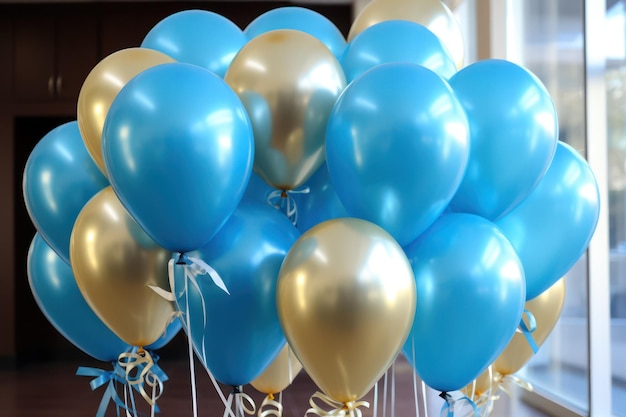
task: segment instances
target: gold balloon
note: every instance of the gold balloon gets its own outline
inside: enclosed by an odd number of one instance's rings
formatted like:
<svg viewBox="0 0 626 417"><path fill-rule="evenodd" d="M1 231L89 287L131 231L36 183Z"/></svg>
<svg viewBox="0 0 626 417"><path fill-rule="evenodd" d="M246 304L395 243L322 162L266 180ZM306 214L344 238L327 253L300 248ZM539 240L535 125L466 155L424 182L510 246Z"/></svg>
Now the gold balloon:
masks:
<svg viewBox="0 0 626 417"><path fill-rule="evenodd" d="M302 365L291 350L288 344L286 344L269 366L265 369L261 375L251 382L251 385L257 390L263 393L270 394L275 394L280 392L287 388L302 369Z"/></svg>
<svg viewBox="0 0 626 417"><path fill-rule="evenodd" d="M490 366L491 372L489 368L486 370L476 379L461 390L463 393L471 399L477 398L489 392L490 388L494 395L497 391L497 385L502 376L497 374L494 370L492 366Z"/></svg>
<svg viewBox="0 0 626 417"><path fill-rule="evenodd" d="M533 299L526 302L525 309L532 313L536 321L536 329L531 334L536 344L540 347L544 342L553 329L559 318L563 307L565 296L565 280L562 278L541 294ZM498 373L505 376L515 373L520 369L532 358L534 354L523 333L516 333L505 349L496 360L493 365L494 370Z"/></svg>
<svg viewBox="0 0 626 417"><path fill-rule="evenodd" d="M357 400L365 395L391 364L404 344L411 328L416 304L416 291L413 270L400 245L382 228L364 220L348 218L330 220L319 224L302 235L289 252L282 265L277 286L277 303L280 322L290 345L306 371L322 391L336 401L346 404Z"/></svg>
<svg viewBox="0 0 626 417"><path fill-rule="evenodd" d="M145 48L128 48L116 52L106 57L93 68L84 81L79 94L77 106L77 121L82 138L89 153L102 172L106 175L101 144L103 127L111 104L119 92L128 82L132 78L148 68L161 64L175 62L172 58L158 51Z"/></svg>
<svg viewBox="0 0 626 417"><path fill-rule="evenodd" d="M127 213L115 195L111 187L107 187L91 199L84 207L77 218L72 232L70 244L70 260L77 284L86 301L99 317L117 336L130 345L144 347L154 342L163 335L174 310L173 304L155 293L148 285L157 286L169 291L167 267L171 254L154 243Z"/></svg>
<svg viewBox="0 0 626 417"><path fill-rule="evenodd" d="M406 20L418 23L426 27L436 35L446 47L458 68L463 67L464 50L463 36L459 25L450 9L442 2L438 0L374 0L363 9L352 24L348 37L349 42L360 33L369 27L379 22L391 20Z"/></svg>
<svg viewBox="0 0 626 417"><path fill-rule="evenodd" d="M328 117L338 97L347 84L341 66L332 53L321 41L304 32L284 29L267 32L249 41L232 61L224 79L237 93L246 107L252 123L255 143L254 171L267 183L277 189L288 190L296 188L305 182L325 160L325 133Z"/></svg>

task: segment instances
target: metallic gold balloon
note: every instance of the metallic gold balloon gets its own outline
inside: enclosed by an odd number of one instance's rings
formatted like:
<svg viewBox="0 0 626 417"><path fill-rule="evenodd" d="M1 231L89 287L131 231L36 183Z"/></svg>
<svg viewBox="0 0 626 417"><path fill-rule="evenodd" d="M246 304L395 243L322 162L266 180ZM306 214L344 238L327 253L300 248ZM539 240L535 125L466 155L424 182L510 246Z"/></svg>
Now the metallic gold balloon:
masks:
<svg viewBox="0 0 626 417"><path fill-rule="evenodd" d="M348 36L349 42L365 29L379 22L390 20L406 20L418 23L426 27L436 35L446 47L459 69L463 66L464 52L463 36L459 25L449 8L439 0L374 0L361 11L353 23Z"/></svg>
<svg viewBox="0 0 626 417"><path fill-rule="evenodd" d="M148 285L157 286L169 291L167 265L171 254L154 243L127 213L115 195L111 187L107 187L97 194L84 206L75 223L70 242L70 258L73 271L80 290L89 305L103 322L119 337L128 344L141 347L151 344L163 335L174 310L173 304L155 293Z"/></svg>
<svg viewBox="0 0 626 417"><path fill-rule="evenodd" d="M93 68L86 78L79 93L77 108L77 119L80 132L88 152L102 172L106 175L101 144L103 126L111 104L119 92L131 78L148 68L165 63L175 62L172 58L155 50L144 48L128 48L116 52L106 57Z"/></svg>
<svg viewBox="0 0 626 417"><path fill-rule="evenodd" d="M341 66L332 53L322 42L307 33L285 29L267 32L249 41L233 60L225 76L225 81L236 91L246 107L253 126L255 145L254 170L264 181L277 189L288 190L296 188L305 182L324 161L325 130L328 118L335 101L346 86L345 76Z"/></svg>
<svg viewBox="0 0 626 417"><path fill-rule="evenodd" d="M461 390L463 393L471 399L480 397L482 395L487 393L491 389L492 393L497 392L497 383L498 385L502 376L496 373L491 366L491 373L489 368L482 373L473 382L469 384Z"/></svg>
<svg viewBox="0 0 626 417"><path fill-rule="evenodd" d="M559 318L563 307L565 295L565 280L562 278L551 287L535 298L526 302L525 309L532 313L536 321L536 329L531 334L537 345L541 346L553 329ZM515 333L514 337L509 343L505 349L494 362L493 367L496 372L505 376L515 373L531 359L534 355L532 350L525 337L522 333Z"/></svg>
<svg viewBox="0 0 626 417"><path fill-rule="evenodd" d="M390 365L402 347L411 329L416 303L416 293L414 277L410 264L399 244L382 228L364 220L348 218L330 220L319 224L300 237L286 257L280 271L277 292L277 301L279 318L288 342L311 378L328 396L342 403L353 402L364 396Z"/></svg>
<svg viewBox="0 0 626 417"><path fill-rule="evenodd" d="M302 369L302 365L291 350L288 344L286 344L269 366L265 369L261 375L251 382L251 385L257 390L263 393L270 394L275 394L280 392L287 388Z"/></svg>

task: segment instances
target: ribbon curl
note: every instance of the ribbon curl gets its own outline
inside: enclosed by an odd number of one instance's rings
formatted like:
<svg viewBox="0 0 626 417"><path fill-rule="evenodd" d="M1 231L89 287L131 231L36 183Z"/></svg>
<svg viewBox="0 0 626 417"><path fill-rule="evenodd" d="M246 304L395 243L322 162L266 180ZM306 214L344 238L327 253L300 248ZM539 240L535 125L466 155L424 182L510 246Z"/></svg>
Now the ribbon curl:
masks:
<svg viewBox="0 0 626 417"><path fill-rule="evenodd" d="M461 406L465 405L469 405L473 410L469 414L476 417L480 417L480 413L477 406L471 399L466 396L461 395L456 398L454 398L451 394L446 392L442 392L439 396L445 400L445 401L440 412L440 417L454 417L455 413L455 410L460 403Z"/></svg>
<svg viewBox="0 0 626 417"><path fill-rule="evenodd" d="M125 391L127 386L131 386L136 391L140 393L144 385L140 382L130 384L125 368L118 361L112 362L113 370L107 371L98 368L88 367L79 367L76 372L77 376L95 377L90 382L90 387L94 391L107 384L105 391L96 413L96 417L104 417L110 402L113 401L116 408L116 415L119 417L121 409L125 411L127 415L132 412L134 415L138 415L133 401L132 407L129 407L127 401L122 401L118 393L118 384L124 386ZM155 353L152 357L152 365L149 371L149 385L156 384L157 378L161 383L161 393L162 391L162 383L168 380L168 376L165 373L156 363L159 358ZM135 347L129 352L121 355L132 354L137 351ZM154 412L159 412L158 406L153 403ZM143 365L137 364L141 367Z"/></svg>
<svg viewBox="0 0 626 417"><path fill-rule="evenodd" d="M359 407L369 408L369 402L365 401L356 401L343 403L335 400L325 394L318 391L311 396L309 403L311 407L306 411L305 416L312 415L316 415L322 417L362 417L362 412ZM324 409L327 408L316 403L316 399L318 399L332 409Z"/></svg>
<svg viewBox="0 0 626 417"><path fill-rule="evenodd" d="M235 405L237 410L239 410L239 406L246 414L253 416L256 412L256 407L254 402L251 397L240 390L239 387L233 387L233 389L229 395L227 400L226 407L223 417L226 417L230 414L232 414L232 406ZM238 417L241 413L237 413Z"/></svg>
<svg viewBox="0 0 626 417"><path fill-rule="evenodd" d="M275 400L274 395L270 392L265 398L261 404L258 411L258 417L271 417L269 416L278 417L282 417L283 410L283 406L280 402Z"/></svg>
<svg viewBox="0 0 626 417"><path fill-rule="evenodd" d="M298 214L297 205L294 198L293 199L292 194L305 194L310 193L310 187L304 187L300 189L290 190L274 190L268 194L267 201L270 205L284 213L291 221L294 226L297 226L298 220Z"/></svg>
<svg viewBox="0 0 626 417"><path fill-rule="evenodd" d="M530 311L525 309L523 313L522 318L520 321L519 328L517 331L521 331L525 337L534 354L538 353L539 347L533 338L532 334L536 329L537 324L534 315ZM528 319L528 325L525 323L523 316L526 315Z"/></svg>
<svg viewBox="0 0 626 417"><path fill-rule="evenodd" d="M153 408L156 404L156 400L163 394L163 382L159 377L159 372L155 372L156 368L152 357L149 352L143 349L140 349L120 354L118 361L119 366L124 369L126 383L132 388L138 391L147 403ZM152 396L148 395L144 387L146 385L152 388Z"/></svg>

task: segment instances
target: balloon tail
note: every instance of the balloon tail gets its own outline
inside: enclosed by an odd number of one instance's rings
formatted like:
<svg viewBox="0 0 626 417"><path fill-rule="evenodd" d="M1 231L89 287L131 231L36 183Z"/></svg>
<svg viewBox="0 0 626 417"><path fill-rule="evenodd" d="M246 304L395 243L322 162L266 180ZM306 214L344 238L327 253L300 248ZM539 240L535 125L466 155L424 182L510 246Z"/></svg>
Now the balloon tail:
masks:
<svg viewBox="0 0 626 417"><path fill-rule="evenodd" d="M234 386L228 398L225 402L225 406L224 417L226 417L230 415L234 417L243 417L244 413L251 416L256 414L256 407L254 402L251 397L242 391L241 387ZM235 409L235 414L233 414L233 405Z"/></svg>
<svg viewBox="0 0 626 417"><path fill-rule="evenodd" d="M369 403L365 401L359 401L344 403L336 401L325 394L320 392L316 392L311 397L309 401L310 408L306 411L305 416L313 415L323 417L362 417L362 412L359 407L364 407L369 408ZM326 406L319 405L316 400L320 400Z"/></svg>
<svg viewBox="0 0 626 417"><path fill-rule="evenodd" d="M449 393L445 392L441 392L439 396L445 401L440 412L440 417L454 417L457 406L469 405L472 409L470 412L469 416L480 417L480 413L475 403L470 399L466 396L462 396L455 398Z"/></svg>
<svg viewBox="0 0 626 417"><path fill-rule="evenodd" d="M119 355L118 361L119 365L124 369L125 375L125 381L129 388L131 401L135 410L133 390L136 390L150 406L156 406L156 400L163 394L163 382L168 378L155 363L155 360L149 352L141 347ZM145 387L146 385L157 391L154 395L150 396L146 391Z"/></svg>

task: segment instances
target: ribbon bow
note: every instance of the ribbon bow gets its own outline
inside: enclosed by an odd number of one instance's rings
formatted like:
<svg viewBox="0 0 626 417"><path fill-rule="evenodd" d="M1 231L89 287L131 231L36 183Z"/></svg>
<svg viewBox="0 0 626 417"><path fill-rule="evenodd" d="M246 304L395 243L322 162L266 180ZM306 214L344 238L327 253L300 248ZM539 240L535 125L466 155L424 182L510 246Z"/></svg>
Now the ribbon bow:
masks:
<svg viewBox="0 0 626 417"><path fill-rule="evenodd" d="M110 401L113 400L116 407L117 416L120 417L120 408L129 411L129 409L120 398L117 392L117 383L125 384L125 375L121 367L113 361L114 369L110 371L106 371L102 369L90 367L79 367L76 372L76 376L96 377L90 381L90 388L94 391L104 385L108 384L96 413L96 417L104 417Z"/></svg>
<svg viewBox="0 0 626 417"><path fill-rule="evenodd" d="M267 201L270 205L283 212L292 222L295 227L298 222L298 217L297 204L291 194L305 194L310 193L310 187L304 187L304 188L293 190L275 190L269 193L267 197Z"/></svg>
<svg viewBox="0 0 626 417"><path fill-rule="evenodd" d="M445 401L440 412L440 417L454 417L455 413L455 408L458 412L457 406L469 405L472 409L470 415L476 416L480 417L480 413L477 406L471 399L466 396L461 396L454 398L451 394L446 392L442 392L439 396L445 400Z"/></svg>
<svg viewBox="0 0 626 417"><path fill-rule="evenodd" d="M309 403L311 407L305 412L305 417L310 414L322 417L362 417L362 412L358 407L364 407L369 408L369 404L367 401L339 402L320 392L317 392L311 396ZM317 398L332 409L327 410L315 402Z"/></svg>

